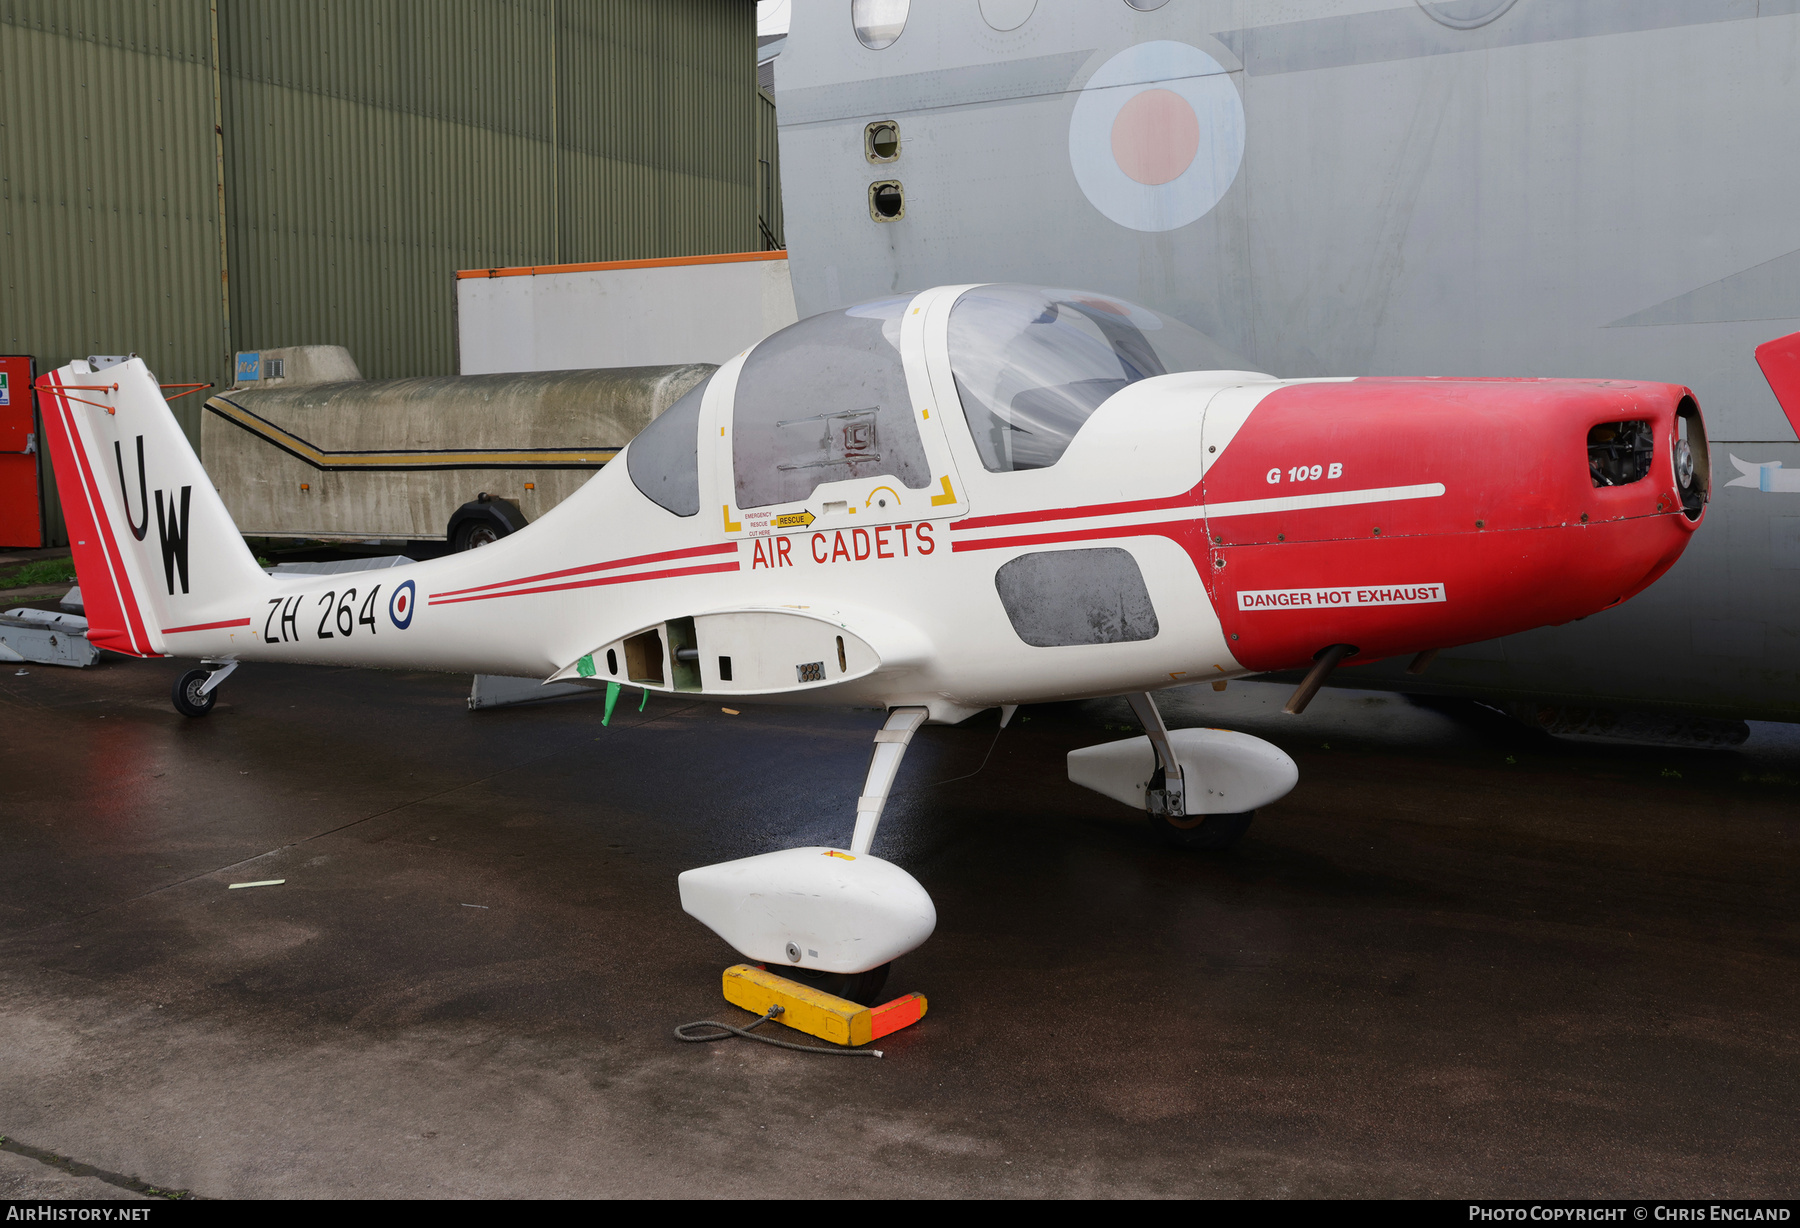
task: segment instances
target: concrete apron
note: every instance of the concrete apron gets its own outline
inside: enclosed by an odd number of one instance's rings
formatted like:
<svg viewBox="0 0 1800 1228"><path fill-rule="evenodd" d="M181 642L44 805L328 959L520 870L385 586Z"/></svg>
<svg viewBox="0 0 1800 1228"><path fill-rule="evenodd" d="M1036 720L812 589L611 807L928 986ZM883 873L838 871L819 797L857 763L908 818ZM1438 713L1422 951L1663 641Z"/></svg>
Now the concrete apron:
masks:
<svg viewBox="0 0 1800 1228"><path fill-rule="evenodd" d="M1302 719L1278 715L1285 687L1187 691L1164 709L1172 725L1226 724L1275 740L1301 763L1301 784L1225 856L1182 855L1154 845L1140 817L1063 779L1068 749L1137 733L1123 701L1025 709L995 744L994 715L920 733L900 777L876 849L924 882L940 910L937 935L897 967L888 992L926 991L932 1014L884 1043L886 1060L847 1063L738 1042L682 1046L669 1028L695 1018L749 1019L720 1000L719 975L735 956L676 906L675 874L691 865L846 837L878 713L622 704L607 730L592 703L467 710L467 678L262 666L241 669L204 721L175 716L167 692L185 662L105 662L91 670L0 673L0 1035L0 1133L114 1173L211 1196L1323 1195L1754 1196L1791 1190L1800 1174L1793 1105L1800 1100L1795 814L1800 748L1789 727L1762 726L1738 753L1574 747L1377 696L1326 690ZM276 878L285 885L230 892L228 883Z"/></svg>

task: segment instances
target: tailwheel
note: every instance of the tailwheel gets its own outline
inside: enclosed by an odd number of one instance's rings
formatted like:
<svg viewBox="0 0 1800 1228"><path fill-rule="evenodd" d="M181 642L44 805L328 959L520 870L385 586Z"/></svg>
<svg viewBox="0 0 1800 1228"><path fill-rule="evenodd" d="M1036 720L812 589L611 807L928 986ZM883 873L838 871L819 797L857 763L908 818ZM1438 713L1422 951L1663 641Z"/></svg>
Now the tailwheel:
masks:
<svg viewBox="0 0 1800 1228"><path fill-rule="evenodd" d="M885 986L892 966L891 962L863 972L850 974L824 972L771 962L765 965L767 971L821 992L833 995L864 1006L879 1005L879 996Z"/></svg>
<svg viewBox="0 0 1800 1228"><path fill-rule="evenodd" d="M1152 813L1148 818L1152 827L1165 843L1173 847L1198 850L1222 850L1234 846L1247 830L1256 815L1255 810L1245 812L1175 817L1165 814Z"/></svg>
<svg viewBox="0 0 1800 1228"><path fill-rule="evenodd" d="M212 675L212 671L204 669L196 669L185 672L177 679L172 690L172 704L181 715L193 718L204 717L212 710L217 698L217 690L202 690Z"/></svg>

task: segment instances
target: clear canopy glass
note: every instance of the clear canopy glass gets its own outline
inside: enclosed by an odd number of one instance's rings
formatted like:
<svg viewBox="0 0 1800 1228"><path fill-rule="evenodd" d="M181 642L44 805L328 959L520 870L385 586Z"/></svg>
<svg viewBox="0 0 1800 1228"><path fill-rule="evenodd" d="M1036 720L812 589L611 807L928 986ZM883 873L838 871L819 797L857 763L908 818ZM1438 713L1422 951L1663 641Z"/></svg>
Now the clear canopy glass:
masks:
<svg viewBox="0 0 1800 1228"><path fill-rule="evenodd" d="M889 475L913 490L929 486L931 476L916 422L899 347L902 314L911 296L898 296L810 317L765 338L749 353L738 380L733 409L733 468L738 507L746 509L803 501L822 483Z"/></svg>
<svg viewBox="0 0 1800 1228"><path fill-rule="evenodd" d="M1179 370L1243 370L1243 362L1200 332L1176 320L1117 298L1080 291L1018 285L987 285L965 292L953 307L949 322L949 355L958 395L984 467L993 473L1044 468L1059 460L1080 428L1107 398L1133 382Z"/></svg>

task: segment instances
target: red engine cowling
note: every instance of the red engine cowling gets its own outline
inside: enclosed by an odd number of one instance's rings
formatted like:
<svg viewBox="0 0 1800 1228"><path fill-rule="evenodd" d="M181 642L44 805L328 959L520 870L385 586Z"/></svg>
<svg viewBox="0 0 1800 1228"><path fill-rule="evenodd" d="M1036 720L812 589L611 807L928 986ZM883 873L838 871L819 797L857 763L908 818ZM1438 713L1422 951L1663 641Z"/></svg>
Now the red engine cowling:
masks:
<svg viewBox="0 0 1800 1228"><path fill-rule="evenodd" d="M1472 642L1589 616L1641 591L1674 564L1703 517L1708 488L1707 447L1699 408L1688 388L1615 380L1371 379L1288 386L1262 399L1203 478L1211 597L1238 661L1258 671L1303 667L1332 644L1351 644L1357 662Z"/></svg>

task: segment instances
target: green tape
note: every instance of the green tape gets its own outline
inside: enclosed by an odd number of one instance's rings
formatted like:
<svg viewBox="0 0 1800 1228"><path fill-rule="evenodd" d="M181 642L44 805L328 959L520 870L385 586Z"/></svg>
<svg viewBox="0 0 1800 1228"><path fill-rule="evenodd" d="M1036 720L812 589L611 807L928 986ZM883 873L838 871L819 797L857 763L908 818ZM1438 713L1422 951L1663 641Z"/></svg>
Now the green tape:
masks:
<svg viewBox="0 0 1800 1228"><path fill-rule="evenodd" d="M621 690L620 683L613 681L607 684L606 694L602 726L608 726Z"/></svg>
<svg viewBox="0 0 1800 1228"><path fill-rule="evenodd" d="M590 678L596 675L596 669L593 657L589 654L581 657L577 663L577 670L579 677Z"/></svg>
<svg viewBox="0 0 1800 1228"><path fill-rule="evenodd" d="M640 701L640 706L639 711L643 712L646 708L649 691L646 689L641 692L642 697Z"/></svg>

